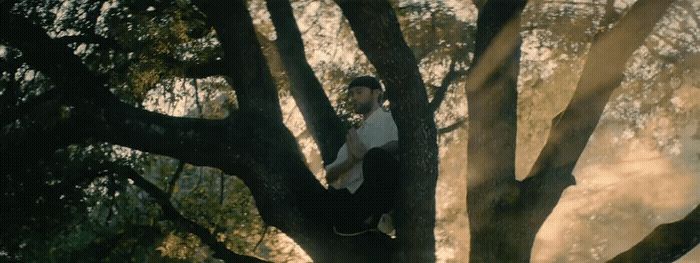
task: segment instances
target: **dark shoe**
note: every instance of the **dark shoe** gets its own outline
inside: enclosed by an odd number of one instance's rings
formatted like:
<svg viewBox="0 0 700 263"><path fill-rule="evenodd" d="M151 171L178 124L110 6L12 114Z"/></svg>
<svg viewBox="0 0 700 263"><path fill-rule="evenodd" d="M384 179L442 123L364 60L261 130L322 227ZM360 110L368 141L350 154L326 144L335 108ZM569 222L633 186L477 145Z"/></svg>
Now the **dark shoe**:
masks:
<svg viewBox="0 0 700 263"><path fill-rule="evenodd" d="M395 237L395 230L393 222L393 213L389 212L391 213L386 213L381 216L377 224L376 223L376 228L381 232L391 237Z"/></svg>

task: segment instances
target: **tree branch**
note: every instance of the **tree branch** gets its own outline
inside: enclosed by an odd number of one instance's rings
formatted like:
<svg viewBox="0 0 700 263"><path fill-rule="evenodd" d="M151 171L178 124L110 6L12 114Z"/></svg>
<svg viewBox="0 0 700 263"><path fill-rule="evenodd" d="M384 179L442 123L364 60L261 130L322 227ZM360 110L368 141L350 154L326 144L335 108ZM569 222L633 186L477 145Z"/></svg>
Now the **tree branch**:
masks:
<svg viewBox="0 0 700 263"><path fill-rule="evenodd" d="M338 251L337 240L327 219L326 190L309 170L293 134L284 126L276 88L256 35L251 18L244 0L235 0L225 3L209 0L198 0L193 3L206 14L208 23L214 26L224 52L224 61L228 62L226 69L228 79L235 89L240 107L243 111L254 113L247 124L261 137L251 138L250 144L257 146L251 149L254 161L248 166L254 175L243 180L256 198L256 204L263 218L268 224L278 227L297 242L314 260L326 261L348 255L346 251ZM243 65L238 61L248 61L248 65ZM269 134L270 126L275 127L273 132Z"/></svg>
<svg viewBox="0 0 700 263"><path fill-rule="evenodd" d="M589 53L583 72L574 94L567 108L552 120L552 127L547 141L528 177L535 177L554 170L562 169L563 175L571 178L570 174L596 126L612 92L619 86L623 78L624 68L625 63L636 49L640 46L673 1L669 0L639 0L630 9L611 30L597 35ZM530 179L523 183L527 185L534 181ZM530 185L535 189L543 186ZM573 183L573 178L565 180Z"/></svg>
<svg viewBox="0 0 700 263"><path fill-rule="evenodd" d="M171 181L170 179L168 186L167 191L168 196L172 196L176 184L182 173L184 169L185 162L179 161L176 170L171 177Z"/></svg>
<svg viewBox="0 0 700 263"><path fill-rule="evenodd" d="M680 220L670 223L659 225L648 235L641 241L628 250L620 254L609 261L611 263L636 262L673 262L680 258L695 247L700 243L700 205L695 207L686 217Z"/></svg>
<svg viewBox="0 0 700 263"><path fill-rule="evenodd" d="M218 241L215 235L209 232L209 230L193 221L180 214L170 201L169 195L148 181L131 168L122 166L120 167L114 167L118 174L132 180L134 184L149 194L160 206L163 212L163 216L173 222L183 230L198 236L203 243L208 245L214 252L213 257L229 262L267 262L254 257L237 254L227 248L225 244Z"/></svg>
<svg viewBox="0 0 700 263"><path fill-rule="evenodd" d="M433 99L429 104L429 108L434 112L437 111L445 97L447 91L450 85L456 79L460 76L462 72L456 70L456 59L452 59L448 71L442 80L440 85L435 92Z"/></svg>
<svg viewBox="0 0 700 263"><path fill-rule="evenodd" d="M465 119L460 119L449 125L438 129L438 134L444 134L449 133L462 127L465 125L467 120Z"/></svg>
<svg viewBox="0 0 700 263"><path fill-rule="evenodd" d="M517 206L521 207L522 215L520 221L529 222L529 228L534 232L530 233L533 238L539 228L532 228L532 224L541 225L557 204L564 190L575 183L572 171L599 121L604 108L611 94L620 84L623 78L624 66L626 62L636 49L641 45L668 8L673 0L638 0L612 29L598 34L591 46L585 66L575 92L568 106L552 120L552 127L546 143L528 176L520 185L520 197L517 201Z"/></svg>
<svg viewBox="0 0 700 263"><path fill-rule="evenodd" d="M24 60L38 70L51 77L54 82L59 86L72 88L66 91L70 100L84 96L95 95L106 92L106 89L102 88L97 90L90 88L99 87L98 79L95 74L87 69L79 58L73 54L72 50L65 47L65 45L57 45L57 40L49 38L41 27L32 23L27 19L20 15L14 14L10 12L13 5L11 1L7 1L0 4L0 38L8 42L12 46L22 51Z"/></svg>
<svg viewBox="0 0 700 263"><path fill-rule="evenodd" d="M257 39L252 20L244 0L232 0L224 4L216 1L208 0L194 0L194 5L206 15L207 22L216 30L217 37L220 41L224 53L223 68L227 80L236 91L240 109L246 111L256 112L272 121L282 121L282 115L275 84Z"/></svg>
<svg viewBox="0 0 700 263"><path fill-rule="evenodd" d="M328 164L335 160L337 152L345 141L345 133L340 119L331 105L320 83L306 59L302 37L297 26L289 0L267 0L267 7L277 34L276 45L279 51L280 56L290 80L291 94L294 98L314 139L319 147L324 164Z"/></svg>

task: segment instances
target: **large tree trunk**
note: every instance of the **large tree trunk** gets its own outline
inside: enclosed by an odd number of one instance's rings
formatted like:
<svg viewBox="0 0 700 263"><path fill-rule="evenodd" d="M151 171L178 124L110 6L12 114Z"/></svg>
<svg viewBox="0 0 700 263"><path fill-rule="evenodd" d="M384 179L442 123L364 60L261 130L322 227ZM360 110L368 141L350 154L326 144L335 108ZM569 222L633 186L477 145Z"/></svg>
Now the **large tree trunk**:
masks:
<svg viewBox="0 0 700 263"><path fill-rule="evenodd" d="M396 223L399 246L394 258L395 261L435 262L435 239L434 235L435 215L435 190L438 173L438 157L435 125L432 111L429 107L425 87L418 69L418 65L413 53L404 40L397 18L388 1L361 1L337 0L355 35L360 48L374 66L386 87L392 113L399 131L399 152L402 178L397 196L397 219Z"/></svg>
<svg viewBox="0 0 700 263"><path fill-rule="evenodd" d="M470 221L471 241L470 259L474 262L510 262L517 261L530 256L527 252L513 249L518 247L513 245L492 247L507 235L509 229L503 225L492 223L500 219L499 207L508 205L513 199L513 195L517 195L517 187L515 177L515 149L517 129L517 78L519 71L520 41L519 31L520 13L526 1L498 0L490 0L480 9L477 24L475 56L471 68L470 76L482 76L483 80L478 83L471 81L467 87L469 122L467 207ZM490 66L490 71L479 70Z"/></svg>
<svg viewBox="0 0 700 263"><path fill-rule="evenodd" d="M530 260L531 249L537 232L558 202L564 189L576 182L571 173L587 142L595 128L612 91L619 86L623 76L625 62L643 42L672 1L641 0L636 2L630 10L613 29L607 32L599 33L591 47L586 64L575 93L567 108L554 119L549 137L541 153L527 178L521 182L515 182L515 189L508 183L510 175L495 175L491 178L470 174L470 178L478 176L476 184L470 180L468 191L477 193L482 200L469 200L470 220L478 221L471 224L472 232L471 262L526 262ZM471 74L468 83L483 83L488 79L480 76L489 74ZM497 39L495 45L513 46L505 37L506 43L500 45ZM492 1L488 1L481 12L485 12ZM478 63L474 71L492 72L489 70L480 70ZM500 184L506 189L497 189L490 187ZM487 215L486 219L477 217ZM475 194L469 193L469 199ZM474 165L470 159L470 166Z"/></svg>

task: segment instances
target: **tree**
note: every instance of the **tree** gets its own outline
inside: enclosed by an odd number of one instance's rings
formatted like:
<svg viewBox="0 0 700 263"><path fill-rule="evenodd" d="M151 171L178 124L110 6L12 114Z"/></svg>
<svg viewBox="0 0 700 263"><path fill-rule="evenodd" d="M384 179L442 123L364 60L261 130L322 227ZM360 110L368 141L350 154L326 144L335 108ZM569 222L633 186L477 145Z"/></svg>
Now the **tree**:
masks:
<svg viewBox="0 0 700 263"><path fill-rule="evenodd" d="M469 160L470 164L468 198L472 244L470 260L474 262L519 262L528 261L536 233L556 205L564 189L576 183L571 173L597 123L612 92L622 81L625 63L653 28L672 1L637 1L623 18L610 30L597 33L575 93L566 109L555 118L546 144L530 173L523 181L515 180L514 158L515 146L516 83L519 40L519 13L525 3L512 1L489 1L481 8L478 23L476 57L471 76L474 80L468 83L466 87L470 103L470 123ZM681 247L694 247L698 242L687 240ZM499 45L487 50L488 42L494 42ZM636 36L625 36L622 32L637 32ZM676 260L677 256L670 256L666 261ZM479 61L484 61L490 65L481 66ZM674 255L673 249L664 253ZM510 12L499 12L501 7ZM647 19L640 23L642 15Z"/></svg>
<svg viewBox="0 0 700 263"><path fill-rule="evenodd" d="M403 176L397 196L397 239L374 233L348 239L335 235L327 218L326 190L312 172L294 134L286 127L277 86L287 86L325 163L332 161L342 142L347 120L336 113L320 80L305 57L304 42L289 0L268 0L266 4L277 36L273 46L256 28L248 1L234 0L228 2L198 1L123 1L120 11L110 15L100 11L106 3L71 2L76 13L59 15L50 11L61 3L38 4L33 1L0 1L0 40L14 53L3 61L3 71L11 72L25 63L42 76L32 86L38 94L25 100L17 81L3 79L1 159L4 194L7 198L24 197L13 208L38 198L77 208L76 212L85 212L84 203L67 203L84 197L77 189L88 189L95 178L102 178L112 196L130 182L150 195L175 230L194 234L212 250L212 256L227 261L258 261L262 260L236 251L218 237L218 226L188 217L173 200L174 189L186 165L220 168L221 204L225 186L223 173L239 178L255 200L255 205L265 225L274 226L295 241L314 261L435 261L435 198L438 175L438 143L434 113L440 106L451 83L464 77L469 109L468 202L471 236L471 262L528 261L535 236L565 189L574 183L572 170L598 122L612 91L620 84L626 63L673 1L638 1L610 30L599 33L592 46L575 94L568 106L554 121L547 143L529 175L523 182L515 179L517 81L520 61L519 17L526 1L475 1L479 9L472 63L466 74L458 64L466 61L468 45L452 49L448 70L430 100L419 64L432 51L416 52L407 44L398 15L389 1L336 1L359 47L385 85L392 113L399 129L401 172ZM200 79L221 75L226 83L215 83L235 92L235 101L217 118L204 118L196 79L193 86L200 117L175 117L142 108L147 92L158 89L160 80L171 77ZM99 151L77 161L74 147L87 148L105 143L179 159L177 167L162 188L139 175L142 162L125 163ZM663 254L671 261L697 245L697 231ZM97 242L86 251L112 250L127 240L123 231L105 242ZM642 248L663 248L655 237L620 257L629 258ZM25 189L28 185L45 186L52 173L59 184L52 183L36 197ZM56 26L66 16L78 17L84 24ZM692 225L697 210L676 225ZM141 225L136 228L158 233L162 231L153 225ZM672 226L659 228L659 236L679 228ZM66 163L79 168L70 171L62 168ZM619 32L640 32L632 37ZM55 195L71 195L66 201ZM59 217L56 228L66 221ZM0 248L15 253L9 246ZM43 218L38 225L51 221Z"/></svg>

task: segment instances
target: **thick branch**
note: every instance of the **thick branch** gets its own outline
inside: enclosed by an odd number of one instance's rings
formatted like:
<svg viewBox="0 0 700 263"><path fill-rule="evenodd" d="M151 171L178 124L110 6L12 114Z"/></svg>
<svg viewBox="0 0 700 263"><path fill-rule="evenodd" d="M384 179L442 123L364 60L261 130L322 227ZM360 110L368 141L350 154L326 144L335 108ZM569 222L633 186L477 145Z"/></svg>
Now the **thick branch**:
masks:
<svg viewBox="0 0 700 263"><path fill-rule="evenodd" d="M266 222L279 228L297 242L314 260L325 261L346 254L335 255L331 251L337 249L333 245L335 238L331 227L325 219L327 215L325 199L326 191L306 165L302 154L295 139L282 122L281 111L274 82L256 36L252 21L244 0L235 0L224 3L218 1L200 0L193 3L207 15L207 20L215 29L224 51L224 61L227 61L226 74L236 91L241 110L257 113L251 117L250 126L260 136L249 142L257 148L252 148L254 163L248 166L255 175L243 180L256 198L256 204ZM269 126L276 127L272 133L268 133ZM233 62L248 61L247 65Z"/></svg>
<svg viewBox="0 0 700 263"><path fill-rule="evenodd" d="M277 34L276 45L289 78L291 89L291 94L294 98L314 139L318 145L324 163L328 164L335 160L337 152L345 141L344 132L341 122L330 103L320 83L306 59L302 37L296 23L291 5L289 0L267 0L267 7Z"/></svg>
<svg viewBox="0 0 700 263"><path fill-rule="evenodd" d="M56 40L49 38L41 27L30 22L25 18L19 15L10 13L12 5L12 1L7 1L0 4L0 37L13 47L22 50L24 60L34 68L51 77L58 86L71 87L69 99L73 97L80 97L83 95L97 94L98 90L89 89L98 86L96 82L96 75L85 67L80 59L74 55L72 51L63 45L56 45Z"/></svg>
<svg viewBox="0 0 700 263"><path fill-rule="evenodd" d="M543 149L533 167L528 177L540 176L550 171L559 170L563 176L568 178L596 126L612 92L619 86L623 78L624 68L625 63L636 49L640 46L673 1L669 0L639 0L630 9L612 29L596 36L589 52L585 66L575 92L567 108L553 119L549 137ZM529 185L533 188L545 188L549 181L536 180L546 185ZM530 179L523 183L527 185L532 184ZM564 179L572 182L572 179Z"/></svg>
<svg viewBox="0 0 700 263"><path fill-rule="evenodd" d="M17 119L3 124L0 135L0 175L3 176L7 173L16 173L20 176L26 172L15 170L27 164L37 160L43 160L49 157L56 149L67 146L70 137L74 136L62 115L66 107L62 107L60 98L46 100L42 103L27 108L19 115Z"/></svg>
<svg viewBox="0 0 700 263"><path fill-rule="evenodd" d="M567 108L553 119L549 136L545 145L528 176L520 185L520 194L516 204L520 212L518 221L529 223L525 227L530 231L527 235L533 239L539 228L557 204L564 190L575 182L572 172L591 135L598 123L604 108L611 94L620 84L623 78L624 66L626 62L636 49L640 46L670 5L673 0L638 0L612 29L598 34L593 43L576 90Z"/></svg>
<svg viewBox="0 0 700 263"><path fill-rule="evenodd" d="M192 2L206 15L207 22L215 28L217 37L220 41L224 54L224 72L227 79L236 91L240 109L247 111L257 112L273 121L282 121L282 116L275 84L257 39L252 20L244 0L234 0L225 2L206 0L197 0Z"/></svg>
<svg viewBox="0 0 700 263"><path fill-rule="evenodd" d="M610 263L635 262L673 262L680 258L695 247L700 243L700 205L695 207L686 217L678 221L661 225L657 227L641 241L628 250L620 254L609 261Z"/></svg>
<svg viewBox="0 0 700 263"><path fill-rule="evenodd" d="M95 115L83 108L76 109L76 118L82 118L84 122L78 122L80 131L84 132L84 137L100 141L105 141L140 150L172 157L194 165L218 167L230 174L246 175L246 169L241 165L244 159L251 158L246 153L252 150L255 144L249 144L256 131L252 131L243 127L244 123L252 123L245 114L233 113L225 120L209 120L180 117L172 117L136 108L119 101L116 97L109 97L102 115Z"/></svg>

